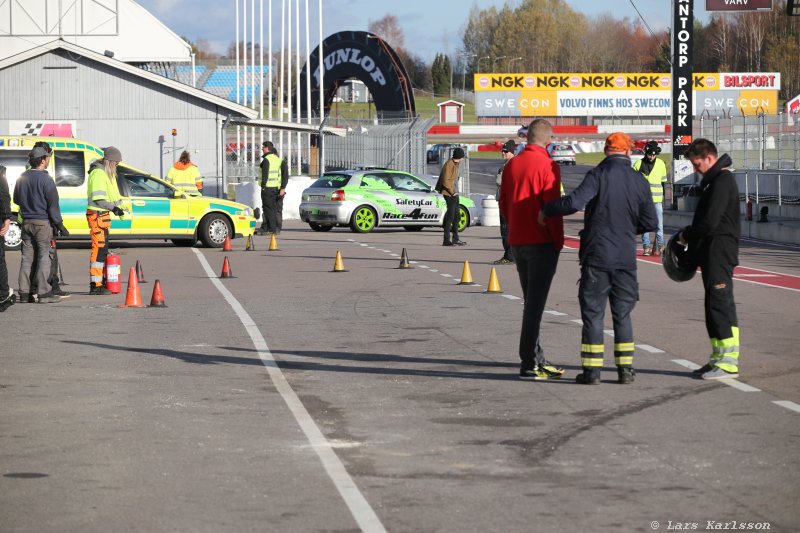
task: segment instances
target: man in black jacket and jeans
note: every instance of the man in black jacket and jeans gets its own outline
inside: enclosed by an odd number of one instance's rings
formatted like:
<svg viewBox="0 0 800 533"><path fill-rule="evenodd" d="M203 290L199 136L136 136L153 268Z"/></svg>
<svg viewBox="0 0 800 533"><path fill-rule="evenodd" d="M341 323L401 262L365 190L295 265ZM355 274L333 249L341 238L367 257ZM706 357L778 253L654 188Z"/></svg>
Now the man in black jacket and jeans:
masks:
<svg viewBox="0 0 800 533"><path fill-rule="evenodd" d="M636 259L636 236L657 229L658 221L648 182L641 174L632 169L630 157L633 145L629 136L623 133L613 133L606 140L604 152L606 157L598 166L588 172L582 182L570 195L544 205L539 216L539 223L544 224L545 216L568 215L585 208L584 227L580 234L579 262L582 268L578 294L582 321L581 361L583 372L576 377L577 382L583 384L599 384L604 352L604 319L606 303L609 302L613 318L615 361L618 373L618 384L628 384L634 381L633 359L634 343L631 314L638 299L638 289Z"/></svg>
<svg viewBox="0 0 800 533"><path fill-rule="evenodd" d="M699 186L702 192L691 225L682 230L679 236L679 243L688 245L695 256L701 269L705 295L705 319L712 350L708 363L693 372L703 379L721 379L738 377L739 341L739 331L732 283L733 269L738 263L740 230L739 192L735 178L728 168L733 163L727 153L719 157L715 145L709 140L700 138L693 141L685 154L697 172L704 176Z"/></svg>

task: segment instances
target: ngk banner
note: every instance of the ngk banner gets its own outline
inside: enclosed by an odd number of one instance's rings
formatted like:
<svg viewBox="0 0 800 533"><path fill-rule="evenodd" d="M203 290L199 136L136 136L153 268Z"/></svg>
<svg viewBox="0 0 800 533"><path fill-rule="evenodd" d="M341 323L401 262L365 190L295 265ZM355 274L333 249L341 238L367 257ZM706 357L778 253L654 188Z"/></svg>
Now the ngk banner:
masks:
<svg viewBox="0 0 800 533"><path fill-rule="evenodd" d="M508 116L531 117L535 116L658 117L669 117L672 112L672 94L669 74L591 74L567 73L563 74L476 74L474 81L476 97L476 111L478 116ZM780 87L780 73L694 73L692 78L694 115L698 116L706 110L711 116L734 115L753 115L761 112L772 114L777 113L777 94Z"/></svg>

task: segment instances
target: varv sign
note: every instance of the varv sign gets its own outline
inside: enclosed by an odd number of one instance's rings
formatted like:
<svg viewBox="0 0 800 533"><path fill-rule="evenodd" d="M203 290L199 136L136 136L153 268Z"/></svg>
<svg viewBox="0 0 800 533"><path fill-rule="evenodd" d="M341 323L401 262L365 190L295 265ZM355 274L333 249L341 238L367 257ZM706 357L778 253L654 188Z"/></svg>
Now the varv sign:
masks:
<svg viewBox="0 0 800 533"><path fill-rule="evenodd" d="M773 0L706 0L706 11L712 12L717 11L723 12L738 11L771 11L773 7Z"/></svg>

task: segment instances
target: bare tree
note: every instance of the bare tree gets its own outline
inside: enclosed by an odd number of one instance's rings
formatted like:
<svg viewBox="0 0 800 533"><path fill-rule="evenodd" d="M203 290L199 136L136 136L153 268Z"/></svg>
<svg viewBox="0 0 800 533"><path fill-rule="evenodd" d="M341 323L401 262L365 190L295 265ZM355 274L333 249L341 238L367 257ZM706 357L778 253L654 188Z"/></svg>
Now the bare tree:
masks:
<svg viewBox="0 0 800 533"><path fill-rule="evenodd" d="M375 21L370 21L368 27L368 31L380 37L390 45L393 49L404 48L404 34L401 28L397 17L392 14L388 14L383 17Z"/></svg>

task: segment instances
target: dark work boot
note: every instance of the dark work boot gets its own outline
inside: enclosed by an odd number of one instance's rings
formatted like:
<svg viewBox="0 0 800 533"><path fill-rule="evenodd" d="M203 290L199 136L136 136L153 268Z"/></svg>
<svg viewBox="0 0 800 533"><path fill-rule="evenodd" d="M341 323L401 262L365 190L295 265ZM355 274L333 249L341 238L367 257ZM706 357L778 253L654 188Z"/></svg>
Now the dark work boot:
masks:
<svg viewBox="0 0 800 533"><path fill-rule="evenodd" d="M577 375L575 379L577 384L594 385L600 384L600 369L589 369L584 366L583 372Z"/></svg>
<svg viewBox="0 0 800 533"><path fill-rule="evenodd" d="M109 295L113 293L104 286L100 285L90 284L90 290L89 295Z"/></svg>
<svg viewBox="0 0 800 533"><path fill-rule="evenodd" d="M634 369L630 366L617 366L618 376L618 384L630 384L634 382L635 377L635 373Z"/></svg>

